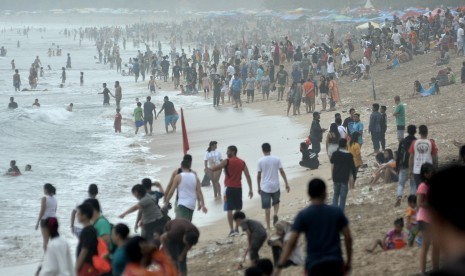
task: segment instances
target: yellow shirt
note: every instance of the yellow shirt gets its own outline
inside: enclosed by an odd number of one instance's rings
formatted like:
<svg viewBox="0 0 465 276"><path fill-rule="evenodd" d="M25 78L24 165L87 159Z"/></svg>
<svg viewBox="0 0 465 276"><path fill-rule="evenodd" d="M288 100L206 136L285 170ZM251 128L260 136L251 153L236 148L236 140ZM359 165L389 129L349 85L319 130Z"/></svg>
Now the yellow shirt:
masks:
<svg viewBox="0 0 465 276"><path fill-rule="evenodd" d="M360 160L359 158L361 155L361 149L359 144L355 142L356 143L350 144L349 143L349 148L348 150L353 156L354 161L355 165L357 168L361 166L362 164L358 161Z"/></svg>

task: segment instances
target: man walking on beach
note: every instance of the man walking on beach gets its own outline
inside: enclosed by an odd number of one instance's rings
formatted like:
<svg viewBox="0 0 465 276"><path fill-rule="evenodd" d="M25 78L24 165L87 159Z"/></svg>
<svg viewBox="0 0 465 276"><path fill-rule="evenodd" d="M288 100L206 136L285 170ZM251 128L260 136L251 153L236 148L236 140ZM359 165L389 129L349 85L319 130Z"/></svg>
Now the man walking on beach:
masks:
<svg viewBox="0 0 465 276"><path fill-rule="evenodd" d="M412 142L416 140L415 134L416 134L416 125L408 125L407 130L408 136L401 140L398 147L396 163L398 175L399 177L397 191L397 199L395 205L396 207L400 206L401 200L403 195L405 184L408 178L409 166L409 161L410 157L409 150ZM410 195L416 195L416 185L414 180L412 176L410 179Z"/></svg>
<svg viewBox="0 0 465 276"><path fill-rule="evenodd" d="M174 177L173 184L167 194L165 201L169 202L175 191L177 188L177 206L175 211L176 215L176 218L182 218L192 222L193 214L196 206L196 201L198 201L198 206L205 214L208 211L205 206L200 181L198 178L197 174L191 171L191 162L184 160L181 162L181 166L182 172Z"/></svg>
<svg viewBox="0 0 465 276"><path fill-rule="evenodd" d="M169 100L168 96L164 96L164 103L161 109L158 113L158 115L154 118L158 117L161 112L164 111L165 117L165 125L166 133L168 133L168 126L171 125L174 133L176 130L176 123L179 118L175 109L174 104L170 101Z"/></svg>
<svg viewBox="0 0 465 276"><path fill-rule="evenodd" d="M270 209L272 204L274 209L273 226L278 220L278 215L280 199L280 185L278 172L280 173L285 183L286 191L289 192L290 190L286 175L279 158L271 155L271 146L268 142L261 145L264 156L258 162L257 175L258 193L261 197L262 205L262 209L265 209L267 228L269 230L271 229L270 224Z"/></svg>
<svg viewBox="0 0 465 276"><path fill-rule="evenodd" d="M233 211L242 211L242 173L244 173L249 187L249 198L253 198L252 181L246 163L237 157L237 147L232 145L227 148L227 159L223 160L219 165L213 167L211 171L216 171L224 169L225 173L225 185L226 189L225 194L225 199L224 210L227 211L227 218L230 229L229 236L236 236L239 234L238 229L238 225L233 229Z"/></svg>
<svg viewBox="0 0 465 276"><path fill-rule="evenodd" d="M120 103L122 99L122 89L120 85L119 81L115 81L115 97L117 108L120 108Z"/></svg>
<svg viewBox="0 0 465 276"><path fill-rule="evenodd" d="M404 140L405 124L406 119L405 116L405 109L404 105L400 100L400 96L395 96L394 100L395 100L396 107L393 116L396 117L397 137L398 141L401 142L403 138Z"/></svg>
<svg viewBox="0 0 465 276"><path fill-rule="evenodd" d="M236 73L234 74L234 78L231 82L231 86L232 94L235 104L235 108L238 108L238 104L242 107L241 97L241 93L243 86L242 80L240 79L238 74Z"/></svg>
<svg viewBox="0 0 465 276"><path fill-rule="evenodd" d="M382 127L381 129L382 116L378 109L380 108L379 104L375 103L374 105L373 103L373 111L370 117L369 128L369 132L371 133L371 137L373 145L375 156L378 152L379 154L380 146L380 142Z"/></svg>
<svg viewBox="0 0 465 276"><path fill-rule="evenodd" d="M346 200L349 188L349 181L351 173L355 182L357 175L357 170L355 166L353 155L347 151L347 139L340 139L338 143L339 147L337 151L332 154L330 162L333 166L332 178L334 183L333 206L341 208L344 212Z"/></svg>
<svg viewBox="0 0 465 276"><path fill-rule="evenodd" d="M149 96L147 96L146 101L144 104L143 108L144 112L144 127L146 135L150 135L151 136L153 131L153 121L155 115L155 119L157 118L156 109L155 105L151 102L151 97ZM150 134L148 132L147 124L149 124L150 128Z"/></svg>
<svg viewBox="0 0 465 276"><path fill-rule="evenodd" d="M316 154L318 155L321 150L321 146L320 144L322 141L323 134L326 130L327 129L322 129L320 125L320 113L318 112L313 112L313 119L310 130L310 134L309 136L312 146L312 151Z"/></svg>
<svg viewBox="0 0 465 276"><path fill-rule="evenodd" d="M285 246L274 275L279 275L282 269L296 247L300 233L304 232L306 237L307 245L307 255L305 269L308 275L317 276L329 275L334 276L343 276L346 272L350 271L352 259L352 239L350 229L348 225L348 220L340 208L324 204L327 196L326 185L321 179L312 179L308 185L308 192L311 204L297 215L293 224L289 239ZM347 259L345 268L342 254L340 236L343 233Z"/></svg>
<svg viewBox="0 0 465 276"><path fill-rule="evenodd" d="M420 125L419 128L420 139L413 141L409 149L409 178L413 177L417 188L420 184L421 180L420 175L421 168L424 163L428 163L432 164L436 169L438 166L438 149L433 139L428 139L428 129L426 125Z"/></svg>

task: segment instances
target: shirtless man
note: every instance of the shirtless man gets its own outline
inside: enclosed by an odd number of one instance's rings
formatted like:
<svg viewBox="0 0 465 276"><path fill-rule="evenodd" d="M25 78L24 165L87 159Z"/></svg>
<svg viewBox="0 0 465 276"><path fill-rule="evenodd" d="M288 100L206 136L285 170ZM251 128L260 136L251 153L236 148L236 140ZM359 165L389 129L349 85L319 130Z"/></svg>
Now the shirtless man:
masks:
<svg viewBox="0 0 465 276"><path fill-rule="evenodd" d="M20 175L21 173L19 169L16 165L16 161L15 160L11 160L10 163L10 167L7 172L6 175Z"/></svg>
<svg viewBox="0 0 465 276"><path fill-rule="evenodd" d="M15 88L15 92L19 92L20 90L21 82L20 75L18 69L17 70L16 68L15 73L13 76L13 83Z"/></svg>
<svg viewBox="0 0 465 276"><path fill-rule="evenodd" d="M120 108L120 104L122 97L122 89L119 83L119 81L115 81L115 97L117 108Z"/></svg>

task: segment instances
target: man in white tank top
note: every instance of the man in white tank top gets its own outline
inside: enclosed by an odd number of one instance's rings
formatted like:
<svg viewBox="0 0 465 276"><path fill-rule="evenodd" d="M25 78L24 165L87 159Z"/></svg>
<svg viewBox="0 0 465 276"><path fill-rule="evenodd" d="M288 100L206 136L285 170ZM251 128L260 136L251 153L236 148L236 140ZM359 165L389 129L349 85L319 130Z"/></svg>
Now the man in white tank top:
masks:
<svg viewBox="0 0 465 276"><path fill-rule="evenodd" d="M205 206L203 195L201 190L201 186L200 181L196 174L190 170L191 163L187 161L182 161L181 166L182 172L174 177L172 188L168 191L164 201L168 203L173 195L175 190L178 189L178 205L175 211L176 213L176 218L183 218L191 222L195 208L196 202L198 199L198 210L201 210L205 213L209 212Z"/></svg>

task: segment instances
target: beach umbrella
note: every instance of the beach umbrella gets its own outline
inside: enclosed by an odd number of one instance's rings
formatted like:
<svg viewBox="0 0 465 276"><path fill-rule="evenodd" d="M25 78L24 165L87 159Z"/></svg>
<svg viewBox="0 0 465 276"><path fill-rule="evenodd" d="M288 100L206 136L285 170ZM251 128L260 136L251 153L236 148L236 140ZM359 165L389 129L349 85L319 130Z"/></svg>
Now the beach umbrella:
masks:
<svg viewBox="0 0 465 276"><path fill-rule="evenodd" d="M404 20L410 17L417 17L421 15L422 15L422 13L415 11L411 10L407 12L401 16L401 19Z"/></svg>
<svg viewBox="0 0 465 276"><path fill-rule="evenodd" d="M380 27L378 23L374 22L370 22L372 21L368 22L367 22L357 26L356 27L357 30L365 30L369 28L369 23L371 23L371 24L374 28L378 28Z"/></svg>
<svg viewBox="0 0 465 276"><path fill-rule="evenodd" d="M442 15L443 14L444 14L445 11L444 10L440 8L437 8L433 10L429 12L425 12L424 15L427 16L428 16L430 12L431 12L432 16L434 16L438 14L440 10Z"/></svg>

